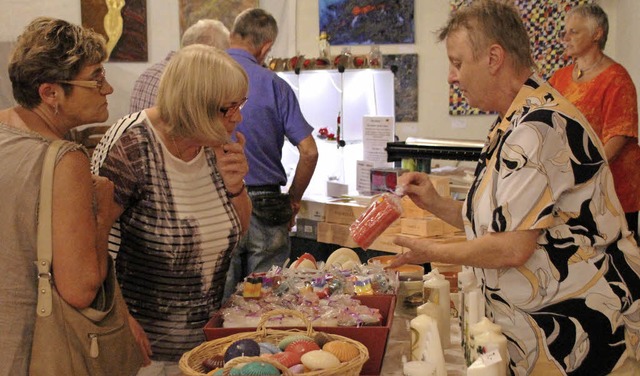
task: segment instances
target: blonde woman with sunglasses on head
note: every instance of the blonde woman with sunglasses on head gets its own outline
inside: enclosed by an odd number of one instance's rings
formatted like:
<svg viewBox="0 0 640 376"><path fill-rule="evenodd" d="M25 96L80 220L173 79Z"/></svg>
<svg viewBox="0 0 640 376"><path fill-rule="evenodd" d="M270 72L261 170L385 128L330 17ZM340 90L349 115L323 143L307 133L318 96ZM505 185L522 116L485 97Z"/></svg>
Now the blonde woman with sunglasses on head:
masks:
<svg viewBox="0 0 640 376"><path fill-rule="evenodd" d="M220 305L231 253L249 224L251 205L243 180L249 168L243 150L245 136L235 131L235 125L243 119L240 111L247 99L248 79L243 69L223 51L209 46L195 44L183 48L171 58L161 78L156 106L127 116L112 126L107 132L93 154L94 171L114 181L116 202L121 206L120 228L113 239L116 252L116 269L132 318L132 327L151 364L141 369L139 375L180 375L177 363L182 354L204 341L202 328ZM238 142L231 141L234 133Z"/></svg>

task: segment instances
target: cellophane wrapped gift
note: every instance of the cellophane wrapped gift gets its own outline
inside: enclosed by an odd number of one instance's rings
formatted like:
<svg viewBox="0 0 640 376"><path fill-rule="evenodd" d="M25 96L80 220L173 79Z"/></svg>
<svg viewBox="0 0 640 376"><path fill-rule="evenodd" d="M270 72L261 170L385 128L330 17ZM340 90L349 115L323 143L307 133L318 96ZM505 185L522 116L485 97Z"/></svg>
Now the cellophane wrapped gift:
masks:
<svg viewBox="0 0 640 376"><path fill-rule="evenodd" d="M385 193L375 197L368 207L350 226L350 233L354 241L363 249L368 249L375 240L395 221L402 216L402 211L401 200L398 195L390 193Z"/></svg>

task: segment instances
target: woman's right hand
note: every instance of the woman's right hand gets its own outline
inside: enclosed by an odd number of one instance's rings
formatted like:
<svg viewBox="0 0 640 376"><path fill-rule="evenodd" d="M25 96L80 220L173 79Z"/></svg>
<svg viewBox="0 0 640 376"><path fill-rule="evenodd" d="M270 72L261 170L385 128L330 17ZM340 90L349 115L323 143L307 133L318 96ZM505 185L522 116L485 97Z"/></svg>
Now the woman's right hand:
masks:
<svg viewBox="0 0 640 376"><path fill-rule="evenodd" d="M114 184L107 178L100 176L92 175L94 189L96 201L97 211L96 215L98 219L109 227L116 221L121 213L121 207L114 201Z"/></svg>
<svg viewBox="0 0 640 376"><path fill-rule="evenodd" d="M150 358L153 354L151 348L149 340L144 330L137 320L129 314L128 316L128 320L130 328L139 347L143 358L143 366L148 366L151 362Z"/></svg>
<svg viewBox="0 0 640 376"><path fill-rule="evenodd" d="M419 207L426 210L429 210L428 206L432 203L440 198L440 197L427 174L419 172L408 172L403 174L399 177L397 185L402 192L402 194L407 196Z"/></svg>

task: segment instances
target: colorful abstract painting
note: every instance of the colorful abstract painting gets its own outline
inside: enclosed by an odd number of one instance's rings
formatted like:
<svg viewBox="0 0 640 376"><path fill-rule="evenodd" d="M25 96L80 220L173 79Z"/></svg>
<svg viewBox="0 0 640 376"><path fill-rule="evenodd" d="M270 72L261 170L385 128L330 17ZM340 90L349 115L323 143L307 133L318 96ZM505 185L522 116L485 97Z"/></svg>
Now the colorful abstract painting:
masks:
<svg viewBox="0 0 640 376"><path fill-rule="evenodd" d="M227 28L231 29L236 16L245 9L258 7L260 1L256 0L179 0L180 22L180 35L182 35L187 28L201 19L216 19L222 22Z"/></svg>
<svg viewBox="0 0 640 376"><path fill-rule="evenodd" d="M93 29L106 37L109 54L109 61L116 62L148 62L147 20L146 0L81 0L81 10L82 26Z"/></svg>
<svg viewBox="0 0 640 376"><path fill-rule="evenodd" d="M321 31L326 31L329 36L331 45L393 44L409 44L414 43L414 0L319 0L319 22Z"/></svg>
<svg viewBox="0 0 640 376"><path fill-rule="evenodd" d="M591 0L515 0L515 4L521 13L525 27L529 35L533 57L539 73L543 78L547 79L558 69L567 64L567 59L564 55L564 48L560 36L564 28L564 16L568 10L580 4L594 2ZM454 115L473 115L486 113L474 108L470 107L456 86L451 84L449 98L449 114ZM473 0L451 0L451 10L455 11L460 7L470 4Z"/></svg>
<svg viewBox="0 0 640 376"><path fill-rule="evenodd" d="M418 122L418 54L390 54L388 55L383 55L383 68L395 70L394 88L395 106L395 117L396 123L401 122Z"/></svg>

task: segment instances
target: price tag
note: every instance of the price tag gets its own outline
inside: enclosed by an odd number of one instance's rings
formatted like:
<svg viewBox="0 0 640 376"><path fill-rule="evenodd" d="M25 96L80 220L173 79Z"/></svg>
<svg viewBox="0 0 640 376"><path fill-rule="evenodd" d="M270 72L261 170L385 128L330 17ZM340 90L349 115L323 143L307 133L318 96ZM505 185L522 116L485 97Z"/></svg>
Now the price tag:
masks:
<svg viewBox="0 0 640 376"><path fill-rule="evenodd" d="M487 366L498 363L502 361L502 359L498 350L493 350L493 351L483 354L480 357L482 360L485 366Z"/></svg>

